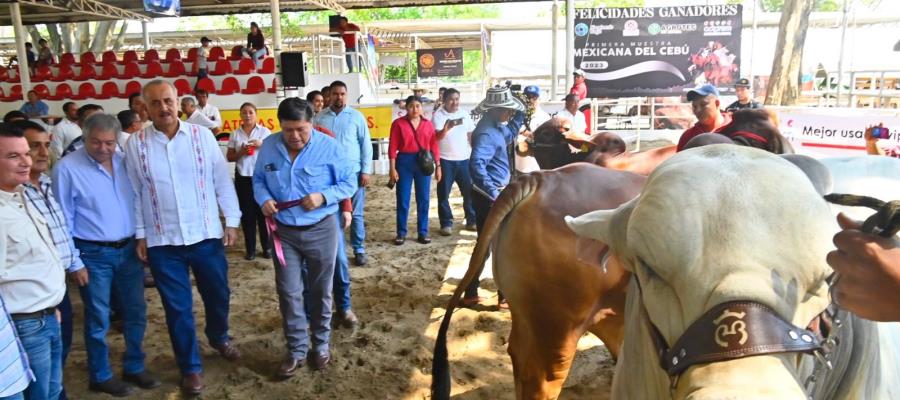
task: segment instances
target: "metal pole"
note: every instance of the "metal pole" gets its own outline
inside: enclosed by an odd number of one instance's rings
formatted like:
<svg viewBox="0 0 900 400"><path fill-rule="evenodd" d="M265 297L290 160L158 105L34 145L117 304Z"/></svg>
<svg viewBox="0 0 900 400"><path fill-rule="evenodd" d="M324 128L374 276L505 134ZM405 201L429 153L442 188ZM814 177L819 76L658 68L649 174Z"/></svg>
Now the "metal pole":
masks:
<svg viewBox="0 0 900 400"><path fill-rule="evenodd" d="M843 63L845 39L848 22L848 0L843 0L843 6L842 23L841 38L839 50L838 71L838 77L836 99L836 103L839 104L843 80ZM851 81L851 89L855 84L855 82Z"/></svg>
<svg viewBox="0 0 900 400"><path fill-rule="evenodd" d="M26 32L22 24L19 2L10 3L10 12L14 28L18 62L20 80L22 89L23 99L27 99L26 95L31 89L30 73L28 63L27 51L25 46Z"/></svg>
<svg viewBox="0 0 900 400"><path fill-rule="evenodd" d="M280 20L280 5L279 0L270 0L271 4L271 12L273 35L273 44L274 48L273 55L275 60L276 70L275 76L276 96L276 105L280 103L285 97L285 92L282 86L282 69L280 57L282 44Z"/></svg>
<svg viewBox="0 0 900 400"><path fill-rule="evenodd" d="M573 78L572 74L575 69L574 62L574 21L575 7L574 0L566 0L566 50L565 54L566 60L566 83L565 88L567 89L571 87L573 83Z"/></svg>
<svg viewBox="0 0 900 400"><path fill-rule="evenodd" d="M142 33L143 45L144 51L148 51L150 48L150 38L148 28L148 22L146 21L142 21Z"/></svg>
<svg viewBox="0 0 900 400"><path fill-rule="evenodd" d="M754 81L754 77L753 60L755 59L754 54L757 30L757 17L758 1L753 1L752 18L752 26L751 43L749 57L749 79L751 86L751 92L753 89Z"/></svg>
<svg viewBox="0 0 900 400"><path fill-rule="evenodd" d="M550 100L553 100L557 96L558 90L558 23L559 5L558 0L554 0L551 9L551 27L552 31L551 36L552 40L551 49L551 73Z"/></svg>

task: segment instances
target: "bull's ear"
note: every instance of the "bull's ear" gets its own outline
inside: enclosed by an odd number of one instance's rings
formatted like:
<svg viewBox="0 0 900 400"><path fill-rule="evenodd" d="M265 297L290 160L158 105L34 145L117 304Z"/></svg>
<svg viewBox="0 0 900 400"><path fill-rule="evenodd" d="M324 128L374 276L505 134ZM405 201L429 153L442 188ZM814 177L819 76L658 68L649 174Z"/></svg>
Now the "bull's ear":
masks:
<svg viewBox="0 0 900 400"><path fill-rule="evenodd" d="M566 216L565 219L567 224L577 235L588 238L598 240L605 243L610 243L610 223L617 210L613 209L611 210L598 210L576 217Z"/></svg>
<svg viewBox="0 0 900 400"><path fill-rule="evenodd" d="M781 157L790 162L802 170L812 183L817 192L821 195L832 193L833 180L830 172L824 164L817 160L807 156L796 154L782 154Z"/></svg>

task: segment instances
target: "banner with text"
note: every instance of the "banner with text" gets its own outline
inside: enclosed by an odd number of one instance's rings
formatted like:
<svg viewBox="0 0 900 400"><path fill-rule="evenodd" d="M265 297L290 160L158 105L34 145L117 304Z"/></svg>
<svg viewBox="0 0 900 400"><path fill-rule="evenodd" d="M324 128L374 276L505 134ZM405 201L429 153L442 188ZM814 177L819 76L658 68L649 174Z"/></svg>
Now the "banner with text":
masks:
<svg viewBox="0 0 900 400"><path fill-rule="evenodd" d="M418 77L422 78L435 77L464 76L463 61L463 52L461 47L457 48L431 49L423 49L417 50L418 69Z"/></svg>
<svg viewBox="0 0 900 400"><path fill-rule="evenodd" d="M589 97L680 96L689 88L708 83L729 91L739 76L742 5L737 5L684 6L636 8L593 8L575 9L575 67L584 70Z"/></svg>
<svg viewBox="0 0 900 400"><path fill-rule="evenodd" d="M900 117L894 116L864 115L865 109L858 113L848 113L844 115L836 115L834 110L828 109L810 109L808 110L778 110L780 122L779 128L783 135L788 138L797 153L808 155L814 157L850 156L866 154L866 144L863 136L866 128L881 123L889 130L889 137L881 139L877 143L879 147L886 148L900 146Z"/></svg>

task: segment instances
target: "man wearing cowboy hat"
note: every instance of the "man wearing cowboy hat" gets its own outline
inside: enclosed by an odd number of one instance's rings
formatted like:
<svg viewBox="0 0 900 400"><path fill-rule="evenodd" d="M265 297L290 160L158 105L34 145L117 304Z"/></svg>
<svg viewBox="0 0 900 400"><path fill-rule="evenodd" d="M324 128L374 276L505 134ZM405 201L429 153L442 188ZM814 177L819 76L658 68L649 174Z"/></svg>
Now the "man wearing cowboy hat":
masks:
<svg viewBox="0 0 900 400"><path fill-rule="evenodd" d="M483 112L483 116L476 126L472 136L472 152L469 166L473 182L472 201L475 211L477 232L481 232L491 207L503 188L509 183L511 175L511 167L508 147L513 143L524 120L525 106L511 94L509 88L497 86L488 90L486 97L475 109L479 112ZM475 305L481 300L478 295L479 280L474 280L468 288L462 301L465 306ZM500 307L504 306L506 302L500 295Z"/></svg>
<svg viewBox="0 0 900 400"><path fill-rule="evenodd" d="M577 100L580 101L586 98L588 93L587 88L585 81L585 75L584 71L580 69L573 70L574 83L569 93L577 96Z"/></svg>
<svg viewBox="0 0 900 400"><path fill-rule="evenodd" d="M753 100L750 88L750 81L746 78L740 78L735 85L735 93L738 99L729 105L725 110L727 112L733 112L742 109L758 109L763 108L761 104Z"/></svg>

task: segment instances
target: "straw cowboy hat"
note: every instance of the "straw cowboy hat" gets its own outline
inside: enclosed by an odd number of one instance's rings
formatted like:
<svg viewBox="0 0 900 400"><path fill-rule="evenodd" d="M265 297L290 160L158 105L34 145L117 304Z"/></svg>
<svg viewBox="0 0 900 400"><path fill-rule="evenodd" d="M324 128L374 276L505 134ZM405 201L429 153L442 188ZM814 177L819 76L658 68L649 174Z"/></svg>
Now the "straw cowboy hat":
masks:
<svg viewBox="0 0 900 400"><path fill-rule="evenodd" d="M524 111L525 107L519 100L512 96L510 89L506 87L496 86L487 90L486 98L476 107L476 112L484 112L494 108L503 108L512 109L518 111Z"/></svg>

